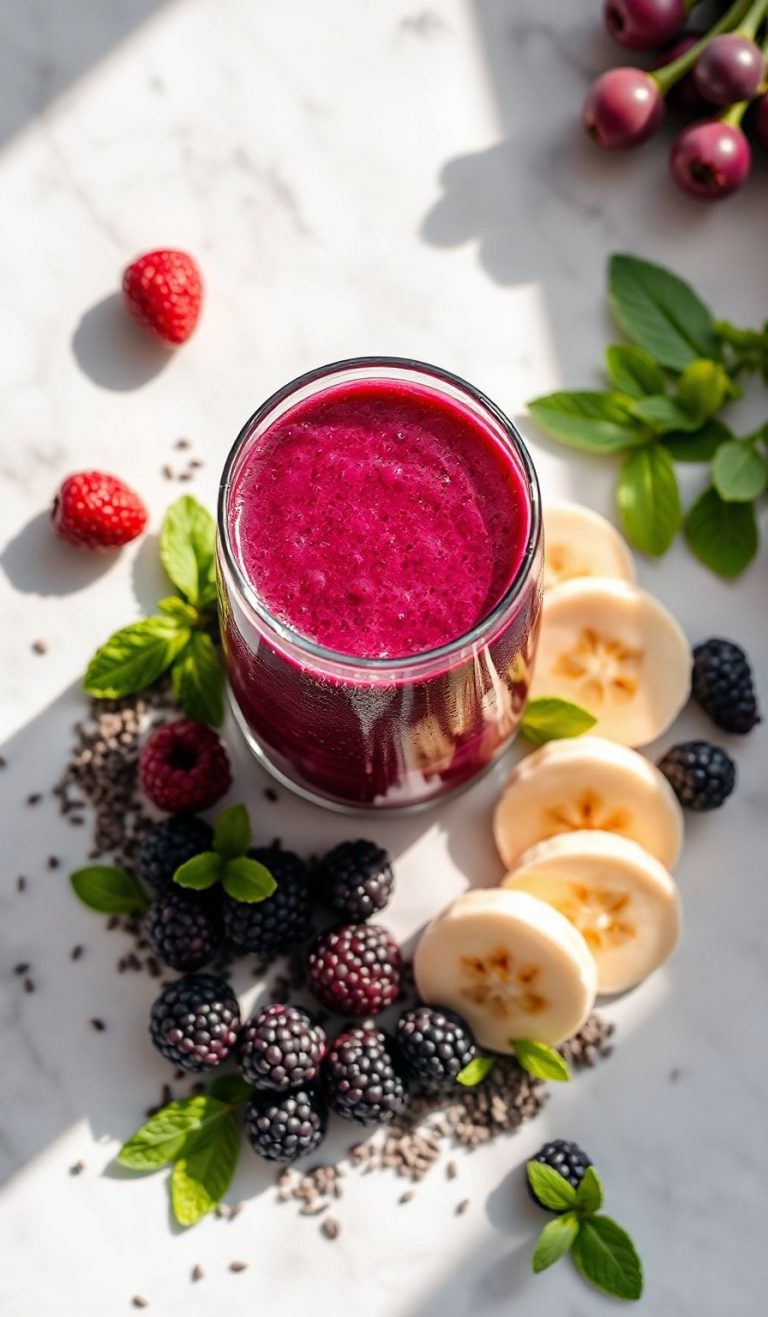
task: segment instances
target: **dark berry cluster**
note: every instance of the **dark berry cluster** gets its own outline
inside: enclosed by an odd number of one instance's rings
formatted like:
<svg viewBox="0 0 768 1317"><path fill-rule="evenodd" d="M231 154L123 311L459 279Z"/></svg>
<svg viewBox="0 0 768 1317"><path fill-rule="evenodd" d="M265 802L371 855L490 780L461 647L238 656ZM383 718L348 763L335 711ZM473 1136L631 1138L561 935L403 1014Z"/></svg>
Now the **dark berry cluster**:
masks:
<svg viewBox="0 0 768 1317"><path fill-rule="evenodd" d="M237 950L251 952L261 956L270 956L290 950L310 933L312 918L312 895L307 865L296 855L275 846L249 850L249 856L262 864L269 870L277 885L272 895L263 901L255 903L240 902L225 894L223 900L223 923L225 936Z"/></svg>

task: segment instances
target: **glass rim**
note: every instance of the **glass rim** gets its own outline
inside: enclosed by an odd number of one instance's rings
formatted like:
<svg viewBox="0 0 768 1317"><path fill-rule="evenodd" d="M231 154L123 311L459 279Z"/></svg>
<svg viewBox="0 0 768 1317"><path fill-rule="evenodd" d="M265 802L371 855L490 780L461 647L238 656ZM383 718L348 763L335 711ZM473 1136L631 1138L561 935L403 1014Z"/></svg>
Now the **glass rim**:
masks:
<svg viewBox="0 0 768 1317"><path fill-rule="evenodd" d="M338 360L302 373L275 391L252 413L239 432L227 456L220 481L217 508L218 539L226 565L242 597L262 622L284 642L295 647L308 657L343 668L375 673L397 672L453 657L462 650L477 643L487 643L487 632L493 632L526 587L541 537L541 496L537 474L527 447L518 429L486 394L455 373L417 359L385 355L371 355ZM452 386L486 411L501 428L521 463L529 498L530 526L524 551L513 578L497 603L465 633L441 646L410 655L385 658L360 657L320 645L277 618L265 604L237 561L226 515L233 468L242 450L259 424L281 403L306 386L323 381L343 372L356 371L373 379L381 368L418 372Z"/></svg>

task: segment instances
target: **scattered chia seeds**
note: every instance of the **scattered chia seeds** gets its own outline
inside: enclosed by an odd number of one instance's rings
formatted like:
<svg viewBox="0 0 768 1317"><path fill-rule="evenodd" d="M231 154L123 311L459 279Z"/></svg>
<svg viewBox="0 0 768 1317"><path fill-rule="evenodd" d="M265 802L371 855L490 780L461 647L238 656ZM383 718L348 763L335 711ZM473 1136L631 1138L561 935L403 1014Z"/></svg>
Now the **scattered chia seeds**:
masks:
<svg viewBox="0 0 768 1317"><path fill-rule="evenodd" d="M149 1303L147 1299L139 1294L132 1297L132 1304L134 1308L141 1309L145 1309L149 1307Z"/></svg>
<svg viewBox="0 0 768 1317"><path fill-rule="evenodd" d="M30 994L35 991L35 985L33 981L29 978L25 978L23 986L25 993Z"/></svg>
<svg viewBox="0 0 768 1317"><path fill-rule="evenodd" d="M49 855L47 862L47 868L50 870L57 870L60 866L60 858L54 855Z"/></svg>
<svg viewBox="0 0 768 1317"><path fill-rule="evenodd" d="M21 893L25 891L27 887L27 882L26 878L22 875L17 877L17 892Z"/></svg>
<svg viewBox="0 0 768 1317"><path fill-rule="evenodd" d="M470 1199L464 1199L458 1203L455 1209L455 1215L463 1215L468 1209L470 1205Z"/></svg>
<svg viewBox="0 0 768 1317"><path fill-rule="evenodd" d="M196 1264L192 1269L191 1274L191 1281L196 1282L201 1281L206 1276L203 1268L200 1264Z"/></svg>
<svg viewBox="0 0 768 1317"><path fill-rule="evenodd" d="M240 1260L235 1260L229 1263L229 1270L235 1273L239 1273L247 1269L247 1262Z"/></svg>
<svg viewBox="0 0 768 1317"><path fill-rule="evenodd" d="M98 1032L104 1032L106 1029L106 1024L101 1018L91 1018L90 1023L93 1029Z"/></svg>
<svg viewBox="0 0 768 1317"><path fill-rule="evenodd" d="M42 799L42 793L36 792L29 795L26 799L26 806L34 806L38 804Z"/></svg>
<svg viewBox="0 0 768 1317"><path fill-rule="evenodd" d="M263 793L266 800L272 803L277 803L279 800L278 792L270 786L266 786Z"/></svg>
<svg viewBox="0 0 768 1317"><path fill-rule="evenodd" d="M30 968L30 962L20 962L14 966L14 974L21 976L26 975Z"/></svg>
<svg viewBox="0 0 768 1317"><path fill-rule="evenodd" d="M48 651L48 643L43 639L37 639L32 642L31 646L32 652L38 655L45 655Z"/></svg>
<svg viewBox="0 0 768 1317"><path fill-rule="evenodd" d="M75 961L81 959L84 952L84 947L79 944L72 948L70 955L70 960Z"/></svg>
<svg viewBox="0 0 768 1317"><path fill-rule="evenodd" d="M81 1159L69 1167L69 1174L72 1176L78 1176L85 1170L85 1164Z"/></svg>
<svg viewBox="0 0 768 1317"><path fill-rule="evenodd" d="M334 1218L326 1217L322 1223L321 1230L322 1234L329 1240L335 1240L339 1236L341 1229L340 1223Z"/></svg>

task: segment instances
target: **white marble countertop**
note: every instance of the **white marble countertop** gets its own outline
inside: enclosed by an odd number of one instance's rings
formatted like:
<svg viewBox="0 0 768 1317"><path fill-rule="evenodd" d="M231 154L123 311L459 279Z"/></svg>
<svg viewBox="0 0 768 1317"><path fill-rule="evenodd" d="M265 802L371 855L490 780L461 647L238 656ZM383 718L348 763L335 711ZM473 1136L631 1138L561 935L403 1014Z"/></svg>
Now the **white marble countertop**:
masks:
<svg viewBox="0 0 768 1317"><path fill-rule="evenodd" d="M70 896L65 874L82 861L78 832L63 825L50 800L26 809L25 798L55 781L81 701L77 684L90 651L112 629L152 606L160 588L153 537L113 560L77 558L56 550L43 513L61 476L92 464L128 476L150 502L155 531L173 488L160 475L181 435L207 463L190 489L212 502L218 469L242 420L271 389L315 363L375 351L430 359L473 379L512 414L544 389L593 381L608 329L602 306L605 255L618 248L665 260L699 285L722 314L749 324L765 319L765 171L724 208L701 208L671 190L659 146L632 157L600 157L576 123L586 79L613 55L600 33L597 0L439 0L208 0L32 0L2 5L7 72L0 88L0 329L3 375L1 604L3 864L0 876L0 1254L0 1308L6 1317L113 1317L139 1292L162 1315L363 1312L369 1317L463 1317L467 1313L586 1317L611 1307L564 1265L533 1279L527 1262L539 1216L521 1194L519 1165L547 1136L576 1138L592 1153L608 1186L609 1210L633 1231L647 1266L646 1310L661 1317L748 1316L764 1311L764 1166L758 1167L768 1075L759 1039L766 1009L765 733L736 744L740 790L720 815L692 820L680 873L686 912L685 942L669 967L609 1011L619 1026L614 1058L553 1096L542 1116L518 1135L464 1159L454 1186L436 1170L409 1206L393 1209L403 1184L383 1176L357 1180L344 1203L342 1237L330 1245L313 1222L273 1203L272 1177L244 1154L231 1199L250 1199L237 1221L209 1220L187 1234L170 1228L162 1176L123 1183L105 1168L167 1076L144 1035L151 981L113 976L117 945ZM433 814L374 828L396 856L399 884L390 922L404 936L464 884L498 877L487 821L503 768L458 802ZM190 248L203 265L209 296L198 334L173 358L154 352L122 318L115 297L120 268L137 252L162 243ZM737 586L714 579L679 546L661 563L642 563L640 578L677 612L692 641L720 632L750 648L768 698L765 554ZM305 849L360 832L360 825L286 799L266 806L258 773L241 759L240 787L263 834L281 833ZM545 493L569 493L608 511L613 464L574 457L530 434ZM681 719L680 737L711 730L694 710ZM29 960L37 991L27 996L12 966ZM96 1035L86 1021L98 1011L109 1029ZM194 1262L206 1268L204 1283L189 1283ZM235 1276L227 1263L242 1256L250 1268ZM68 959L73 943L87 946L79 963ZM704 477L689 467L688 491Z"/></svg>

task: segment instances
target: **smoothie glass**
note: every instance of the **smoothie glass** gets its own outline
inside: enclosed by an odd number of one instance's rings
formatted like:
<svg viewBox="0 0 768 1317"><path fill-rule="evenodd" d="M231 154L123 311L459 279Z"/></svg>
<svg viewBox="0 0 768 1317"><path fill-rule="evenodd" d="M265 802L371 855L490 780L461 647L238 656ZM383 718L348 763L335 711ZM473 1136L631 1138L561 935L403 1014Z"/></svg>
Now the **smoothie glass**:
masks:
<svg viewBox="0 0 768 1317"><path fill-rule="evenodd" d="M254 413L239 435L224 467L218 508L218 560L220 616L231 701L235 716L253 753L278 780L312 801L338 808L404 809L427 805L470 783L501 753L516 732L526 697L535 651L541 602L542 542L539 487L531 459L515 427L484 395L456 376L424 363L398 358L358 358L313 370L279 390ZM259 445L283 419L303 416L302 408L330 396L337 408L362 388L387 386L418 398L419 407L458 415L477 431L476 443L495 448L494 461L506 466L506 478L513 480L525 510L510 574L487 612L455 638L435 647L397 657L362 657L318 644L267 605L256 581L250 578L239 543L237 494ZM455 568L451 588L461 595L462 575L472 571L471 561ZM343 501L345 484L341 480L333 497Z"/></svg>

